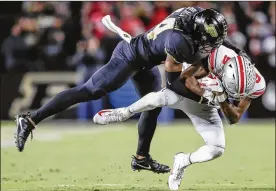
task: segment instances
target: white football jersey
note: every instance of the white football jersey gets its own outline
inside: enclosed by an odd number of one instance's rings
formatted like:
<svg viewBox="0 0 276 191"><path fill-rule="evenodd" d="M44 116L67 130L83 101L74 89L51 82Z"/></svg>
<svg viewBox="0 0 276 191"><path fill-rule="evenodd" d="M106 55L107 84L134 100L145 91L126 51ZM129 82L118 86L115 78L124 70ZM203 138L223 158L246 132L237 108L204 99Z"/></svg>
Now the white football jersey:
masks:
<svg viewBox="0 0 276 191"><path fill-rule="evenodd" d="M212 52L208 58L208 67L211 73L215 74L220 80L222 76L222 69L223 67L227 62L229 60L233 57L237 55L233 50L221 45L219 48ZM262 75L260 73L255 66L256 77L256 81L254 86L249 97L254 99L264 94L266 88L266 84L264 79ZM183 71L189 67L190 65L191 64L183 63L182 71ZM207 77L204 78L208 78L208 75Z"/></svg>

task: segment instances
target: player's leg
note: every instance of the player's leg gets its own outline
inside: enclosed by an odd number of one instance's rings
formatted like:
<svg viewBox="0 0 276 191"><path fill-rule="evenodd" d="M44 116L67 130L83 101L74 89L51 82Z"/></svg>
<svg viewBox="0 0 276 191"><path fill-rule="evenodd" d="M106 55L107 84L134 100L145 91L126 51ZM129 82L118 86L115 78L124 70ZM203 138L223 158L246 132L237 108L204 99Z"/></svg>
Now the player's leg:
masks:
<svg viewBox="0 0 276 191"><path fill-rule="evenodd" d="M182 102L182 109L185 103L186 107L183 111L188 115L191 120L198 133L201 135L205 142L205 145L204 145L195 151L191 153L179 153L175 155L174 160L174 166L171 174L168 181L169 188L176 191L179 187L184 174L185 169L192 164L206 162L217 158L223 154L225 146L225 139L222 121L216 109L205 106L200 105L197 103L188 104L192 101L187 102ZM187 109L191 111L191 113L187 113ZM194 109L190 109L191 106Z"/></svg>
<svg viewBox="0 0 276 191"><path fill-rule="evenodd" d="M188 115L192 122L196 130L201 136L204 140L205 141L205 145L204 145L197 150L191 153L190 154L189 159L191 164L198 163L206 162L214 159L219 157L224 153L225 145L225 136L222 122L220 117L216 109L213 109L209 114L208 112L209 118L208 116L209 120L204 119L204 118L189 114Z"/></svg>
<svg viewBox="0 0 276 191"><path fill-rule="evenodd" d="M134 75L137 69L134 65L125 59L117 56L116 50L118 46L121 50L121 44L119 43L115 50L111 59L108 63L91 76L91 77L86 83L64 91L59 93L52 99L32 114L21 114L17 116L17 126L16 141L16 145L21 152L24 148L24 145L29 135L36 125L44 119L50 116L60 112L77 103L98 99L110 92L115 90L122 86L128 79Z"/></svg>
<svg viewBox="0 0 276 191"><path fill-rule="evenodd" d="M99 112L94 116L93 121L97 124L102 124L102 125L116 122L120 122L124 121L128 119L135 114L147 111L152 110L158 107L169 106L174 104L178 101L179 97L176 93L166 88L163 89L157 92L152 92L147 94L131 105L130 106L116 109L111 109L103 110Z"/></svg>
<svg viewBox="0 0 276 191"><path fill-rule="evenodd" d="M158 116L161 111L161 108L155 108L155 109L148 111L143 112L140 117L138 125L139 140L138 144L137 155L146 156L149 154L150 144L152 138L155 131ZM161 88L161 78L160 73L157 67L154 67L152 70L148 71L142 71L136 74L132 79L133 82L135 86L136 90L140 97L144 96L149 93L152 92L156 92L160 90Z"/></svg>
<svg viewBox="0 0 276 191"><path fill-rule="evenodd" d="M134 114L146 111L152 110L158 107L169 106L174 104L179 100L179 96L174 92L166 88L163 89L157 92L152 92L146 95L128 107L129 111Z"/></svg>
<svg viewBox="0 0 276 191"><path fill-rule="evenodd" d="M104 96L108 93L117 89L123 85L131 76L132 72L131 66L123 59L113 58L104 66L91 76L91 78L85 83L70 89L64 91L59 93L52 99L47 103L40 108L38 110L31 114L31 118L34 123L37 124L46 118L62 111L73 105L81 102L85 102L91 100L96 100Z"/></svg>
<svg viewBox="0 0 276 191"><path fill-rule="evenodd" d="M155 108L155 109L148 111L143 112L140 117L138 125L138 136L139 134L138 146L136 154L133 158L131 165L134 170L150 170L154 172L160 173L169 172L170 168L167 166L159 163L153 160L152 159L149 154L150 146L156 127L157 123L157 119L160 112L161 112L161 108ZM151 92L158 92L161 88L161 78L159 70L156 66L152 70L148 71L141 71L135 75L132 79L138 93L141 97Z"/></svg>

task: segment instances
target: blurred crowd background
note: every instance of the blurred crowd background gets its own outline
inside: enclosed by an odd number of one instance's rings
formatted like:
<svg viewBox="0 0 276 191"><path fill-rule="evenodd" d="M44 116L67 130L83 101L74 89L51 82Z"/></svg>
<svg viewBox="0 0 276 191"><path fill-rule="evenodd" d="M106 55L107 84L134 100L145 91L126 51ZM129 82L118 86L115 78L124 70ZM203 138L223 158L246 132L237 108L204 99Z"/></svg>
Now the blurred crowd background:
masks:
<svg viewBox="0 0 276 191"><path fill-rule="evenodd" d="M189 6L199 6L205 8L215 8L221 11L227 19L228 25L228 36L229 40L241 48L246 50L257 64L260 57L265 57L260 64L268 64L275 67L275 32L275 2L195 2L96 2L79 2L76 9L74 2L44 2L26 1L21 3L21 11L17 15L13 15L14 22L10 28L10 34L4 38L1 47L1 53L4 59L4 68L6 72L46 71L69 70L74 70L81 65L89 67L92 65L102 65L107 62L114 48L120 39L117 35L106 30L100 21L102 17L108 14L112 16L113 21L117 23L122 29L134 36L141 34L156 25L166 17L173 11L179 8Z"/></svg>
<svg viewBox="0 0 276 191"><path fill-rule="evenodd" d="M125 31L134 36L141 34L156 25L176 9L189 6L199 6L205 8L215 8L221 11L224 15L228 23L228 38L231 42L247 52L251 57L257 68L264 65L268 66L260 70L264 76L274 73L275 63L275 2L265 2L261 1L247 2L177 2L170 1L164 2L111 2L107 1L99 2L45 2L26 1L22 2L16 2L2 3L1 8L0 17L2 25L1 28L1 74L52 71L76 71L81 77L77 83L82 83L88 78L100 67L108 61L116 45L121 39L115 34L108 31L100 21L102 17L108 14L111 15L113 21Z"/></svg>

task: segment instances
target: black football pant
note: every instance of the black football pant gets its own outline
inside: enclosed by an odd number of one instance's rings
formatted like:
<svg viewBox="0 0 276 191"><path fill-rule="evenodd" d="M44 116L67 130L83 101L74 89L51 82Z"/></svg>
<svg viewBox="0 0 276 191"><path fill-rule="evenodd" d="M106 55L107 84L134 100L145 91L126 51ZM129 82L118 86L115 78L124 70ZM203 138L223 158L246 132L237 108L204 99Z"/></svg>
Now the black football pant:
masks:
<svg viewBox="0 0 276 191"><path fill-rule="evenodd" d="M161 78L157 66L150 70L145 70L141 69L140 63L136 62L134 58L131 60L131 55L125 55L129 52L125 50L130 46L123 41L116 46L110 61L91 76L91 78L85 83L59 93L46 104L33 113L31 115L32 120L37 124L46 118L62 111L77 103L98 99L115 90L121 87L127 80L131 78L140 97L152 92L161 90ZM138 143L137 154L144 156L148 155L152 138L156 128L157 118L162 108L156 108L156 109L142 113L139 120L138 127L139 140Z"/></svg>

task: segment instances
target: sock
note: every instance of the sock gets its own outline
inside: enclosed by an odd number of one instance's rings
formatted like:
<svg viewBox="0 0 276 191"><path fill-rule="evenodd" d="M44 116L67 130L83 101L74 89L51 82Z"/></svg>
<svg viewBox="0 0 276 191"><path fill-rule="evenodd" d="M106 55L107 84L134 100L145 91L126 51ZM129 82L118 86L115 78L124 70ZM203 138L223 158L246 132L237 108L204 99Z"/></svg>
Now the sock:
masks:
<svg viewBox="0 0 276 191"><path fill-rule="evenodd" d="M210 145L205 145L201 147L196 151L192 153L191 153L189 158L191 163L200 163L209 161L214 159L217 158L223 154L224 150L224 148L216 146Z"/></svg>

